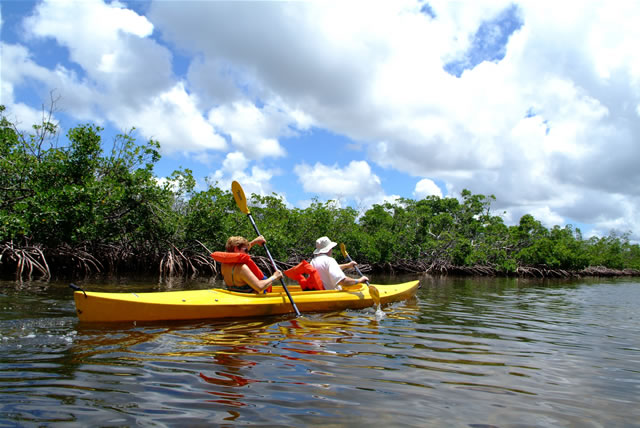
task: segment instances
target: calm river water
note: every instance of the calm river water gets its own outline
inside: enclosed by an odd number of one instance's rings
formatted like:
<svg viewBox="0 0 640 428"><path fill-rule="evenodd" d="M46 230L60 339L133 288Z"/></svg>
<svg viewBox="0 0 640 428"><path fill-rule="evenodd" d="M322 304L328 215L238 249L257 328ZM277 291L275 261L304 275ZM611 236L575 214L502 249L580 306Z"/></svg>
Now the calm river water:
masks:
<svg viewBox="0 0 640 428"><path fill-rule="evenodd" d="M565 282L506 279L437 279L421 276L421 288L414 299L384 307L384 315L372 309L288 317L222 322L161 323L150 325L92 325L79 323L75 315L72 294L66 283L0 283L0 426L202 426L206 425L325 426L583 427L640 427L640 279L593 279ZM205 282L162 284L146 281L86 283L79 283L88 290L139 291L211 287ZM410 278L377 278L376 283L414 279Z"/></svg>

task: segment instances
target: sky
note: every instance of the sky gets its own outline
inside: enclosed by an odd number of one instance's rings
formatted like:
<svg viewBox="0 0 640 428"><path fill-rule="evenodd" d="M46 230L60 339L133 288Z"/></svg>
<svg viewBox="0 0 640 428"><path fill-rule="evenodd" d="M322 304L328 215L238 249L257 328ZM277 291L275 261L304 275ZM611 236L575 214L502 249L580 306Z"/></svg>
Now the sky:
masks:
<svg viewBox="0 0 640 428"><path fill-rule="evenodd" d="M64 134L73 126L90 123L102 126L105 147L110 147L116 134L136 128L133 134L139 142L160 141L162 157L154 172L161 179L180 168L191 169L201 190L208 179L227 189L237 179L247 193L277 194L291 207L305 208L315 199L328 200L363 211L376 204L402 197L417 200L427 196L458 197L464 188L475 194L496 195L491 210L508 224L517 224L522 215L531 214L547 227L572 225L581 229L585 237L630 232L633 241L640 240L640 30L640 1L511 1L489 0L465 1L433 0L276 2L272 1L199 1L3 0L1 4L0 99L8 116L26 130L41 120L43 111L55 97L55 119Z"/></svg>

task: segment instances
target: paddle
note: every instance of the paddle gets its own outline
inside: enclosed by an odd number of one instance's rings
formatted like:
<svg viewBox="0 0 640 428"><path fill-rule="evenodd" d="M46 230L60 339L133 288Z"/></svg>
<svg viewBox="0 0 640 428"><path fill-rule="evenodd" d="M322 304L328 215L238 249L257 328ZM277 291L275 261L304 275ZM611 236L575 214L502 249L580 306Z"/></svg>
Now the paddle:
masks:
<svg viewBox="0 0 640 428"><path fill-rule="evenodd" d="M232 181L232 192L236 203L240 210L247 215L257 235L261 235L247 205L245 194L241 186L237 181ZM280 277L281 284L287 295L295 311L297 316L301 315L288 289L285 284L284 279ZM274 270L278 270L274 260L269 251L265 242L263 246L270 260Z"/></svg>
<svg viewBox="0 0 640 428"><path fill-rule="evenodd" d="M369 292L373 300L376 305L380 305L380 299L379 290L375 287L370 284L367 280L366 283L369 288ZM343 255L349 262L353 261L347 252L344 243L340 243L340 248ZM360 276L364 276L357 266L354 266L356 270Z"/></svg>

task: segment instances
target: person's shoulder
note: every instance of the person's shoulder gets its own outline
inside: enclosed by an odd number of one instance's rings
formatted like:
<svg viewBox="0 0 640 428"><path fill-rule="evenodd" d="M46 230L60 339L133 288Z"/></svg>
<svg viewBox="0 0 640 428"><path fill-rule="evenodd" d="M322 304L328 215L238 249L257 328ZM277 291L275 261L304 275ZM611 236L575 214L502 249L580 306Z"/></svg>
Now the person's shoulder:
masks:
<svg viewBox="0 0 640 428"><path fill-rule="evenodd" d="M244 274L252 273L252 272L250 268L247 264L238 264L239 270Z"/></svg>
<svg viewBox="0 0 640 428"><path fill-rule="evenodd" d="M327 263L332 264L339 265L336 259L332 257L328 256L327 255L326 262Z"/></svg>
<svg viewBox="0 0 640 428"><path fill-rule="evenodd" d="M326 265L327 261L327 258L322 255L317 255L311 260L310 264L313 266L321 266Z"/></svg>
<svg viewBox="0 0 640 428"><path fill-rule="evenodd" d="M326 254L319 254L313 258L312 262L314 261L318 263L324 263L329 262L334 259Z"/></svg>

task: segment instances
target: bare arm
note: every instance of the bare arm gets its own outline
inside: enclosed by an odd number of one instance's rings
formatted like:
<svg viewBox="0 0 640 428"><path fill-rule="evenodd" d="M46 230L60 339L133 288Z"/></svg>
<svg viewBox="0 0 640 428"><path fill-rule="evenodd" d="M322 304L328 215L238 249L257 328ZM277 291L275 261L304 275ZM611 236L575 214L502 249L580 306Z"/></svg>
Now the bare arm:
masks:
<svg viewBox="0 0 640 428"><path fill-rule="evenodd" d="M274 274L266 279L263 280L256 277L247 265L241 265L240 274L240 278L248 284L252 289L258 293L261 293L272 284L272 282L277 280L282 277L282 273L280 270L276 270Z"/></svg>
<svg viewBox="0 0 640 428"><path fill-rule="evenodd" d="M249 244L249 248L250 250L253 246L258 245L263 246L265 242L266 244L266 239L261 235L253 239Z"/></svg>
<svg viewBox="0 0 640 428"><path fill-rule="evenodd" d="M350 277L346 277L339 282L340 285L354 285L360 283L367 282L370 280L365 276L360 276L362 277L356 279ZM357 263L353 260L349 262L344 264L339 265L340 269L343 270L349 269L354 267Z"/></svg>
<svg viewBox="0 0 640 428"><path fill-rule="evenodd" d="M346 277L339 282L340 285L353 285L361 283L368 282L369 281L368 277L364 276L360 276L362 277L356 279L350 277Z"/></svg>
<svg viewBox="0 0 640 428"><path fill-rule="evenodd" d="M349 262L344 264L341 264L339 265L340 269L344 271L345 270L351 268L353 268L357 263L354 261Z"/></svg>

